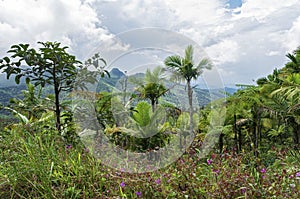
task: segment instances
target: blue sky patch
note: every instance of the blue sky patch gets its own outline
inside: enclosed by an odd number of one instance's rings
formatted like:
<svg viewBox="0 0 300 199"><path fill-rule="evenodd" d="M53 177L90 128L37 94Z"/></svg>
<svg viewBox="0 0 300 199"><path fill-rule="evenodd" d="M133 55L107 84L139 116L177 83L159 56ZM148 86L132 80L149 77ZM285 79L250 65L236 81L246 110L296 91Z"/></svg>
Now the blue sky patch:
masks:
<svg viewBox="0 0 300 199"><path fill-rule="evenodd" d="M243 6L242 5L242 0L229 0L228 4L229 2L229 8L233 9L239 7Z"/></svg>

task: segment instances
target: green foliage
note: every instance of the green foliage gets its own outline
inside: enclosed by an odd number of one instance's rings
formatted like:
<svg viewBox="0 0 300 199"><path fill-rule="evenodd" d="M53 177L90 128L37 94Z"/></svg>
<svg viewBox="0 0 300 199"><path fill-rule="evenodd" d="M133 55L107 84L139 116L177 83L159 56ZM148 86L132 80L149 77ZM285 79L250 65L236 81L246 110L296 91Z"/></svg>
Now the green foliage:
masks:
<svg viewBox="0 0 300 199"><path fill-rule="evenodd" d="M80 146L76 147L70 145L66 145L59 135L53 130L44 130L35 125L29 127L23 126L19 126L1 133L0 151L2 155L0 159L2 163L0 167L0 198L17 198L21 197L32 198L81 198L80 195L93 195L101 190L105 185L103 180L104 174L99 173L103 167L99 166L99 163L94 159ZM89 188L98 189L95 193ZM98 184L88 183L93 181Z"/></svg>
<svg viewBox="0 0 300 199"><path fill-rule="evenodd" d="M113 115L111 110L112 98L112 94L107 92L102 92L97 95L97 99L95 103L95 107L98 121L102 127L111 126L115 123Z"/></svg>
<svg viewBox="0 0 300 199"><path fill-rule="evenodd" d="M151 106L146 102L139 102L135 108L133 113L132 116L135 121L141 126L139 127L144 127L148 125L150 122Z"/></svg>
<svg viewBox="0 0 300 199"><path fill-rule="evenodd" d="M8 53L12 53L11 57L5 57L2 59L6 62L1 64L0 68L6 73L8 78L13 74L15 74L15 80L18 85L21 78L25 77L28 84L30 80L36 83L34 85L40 85L51 84L49 85L59 84L59 89L66 90L64 89L69 89L74 80L77 71L76 65L79 65L81 63L75 59L75 56L69 55L66 51L67 47L60 47L60 43L54 42L37 42L43 46L37 50L32 48L29 48L29 44L21 44L12 46ZM22 65L25 64L26 66Z"/></svg>
<svg viewBox="0 0 300 199"><path fill-rule="evenodd" d="M158 103L158 99L163 96L165 95L168 90L164 85L164 80L165 80L164 76L165 70L164 68L158 66L152 71L151 72L148 68L146 71L145 75L143 79L135 77L133 77L129 78L129 81L139 86L136 89L140 98L143 99L149 99L151 103L153 113Z"/></svg>
<svg viewBox="0 0 300 199"><path fill-rule="evenodd" d="M26 115L27 119L32 121L40 117L42 113L48 110L52 110L53 105L52 100L49 98L50 96L42 98L42 87L37 87L38 89L37 91L35 86L28 82L27 86L27 90L22 91L23 95L22 99L14 98L13 97L10 101L9 107L12 107L10 108L5 108L11 110L16 113L17 112Z"/></svg>
<svg viewBox="0 0 300 199"><path fill-rule="evenodd" d="M268 136L273 137L277 137L281 134L284 133L286 127L283 125L281 125L277 128L279 129L274 130L276 129L272 129L268 132Z"/></svg>
<svg viewBox="0 0 300 199"><path fill-rule="evenodd" d="M153 150L158 147L164 147L170 136L165 133L169 130L167 123L165 126L164 123L166 116L165 111L162 107L158 107L153 113L151 107L146 101L141 101L131 110L132 114L126 114L125 123L120 122L117 124L124 124L120 126L114 126L112 127L106 126L105 133L110 136L110 140L117 145L125 149L130 150L137 152L142 152L150 150ZM114 103L114 108L116 108L116 103ZM119 109L123 110L122 107Z"/></svg>
<svg viewBox="0 0 300 199"><path fill-rule="evenodd" d="M47 84L52 85L55 97L55 102L56 124L58 131L61 131L60 110L60 97L61 91L69 91L72 87L73 81L74 83L77 73L77 69L80 63L75 57L76 56L71 55L66 52L67 47L60 47L60 43L54 42L37 42L42 46L37 50L29 48L29 44L21 44L12 46L8 53L12 53L11 58L5 57L2 59L6 62L4 63L1 62L0 68L7 74L7 80L13 73L15 76L15 81L18 85L22 77L26 78L26 82L28 85L30 81L35 82L35 86L40 85L43 87Z"/></svg>
<svg viewBox="0 0 300 199"><path fill-rule="evenodd" d="M29 119L25 116L15 110L8 107L4 108L12 112L13 112L14 116L15 114L16 116L22 124L28 124L29 123Z"/></svg>
<svg viewBox="0 0 300 199"><path fill-rule="evenodd" d="M177 56L179 55L171 56L167 57L164 62L165 64L173 73L175 75L174 78L175 79L183 80L189 82L193 79L197 79L199 75L201 75L202 74L204 69L211 69L212 65L211 61L209 59L205 58L200 61L197 65L195 65L193 55L194 49L193 51L193 46L189 45L185 50L185 56L183 57Z"/></svg>
<svg viewBox="0 0 300 199"><path fill-rule="evenodd" d="M22 77L26 78L26 82L28 85L30 81L35 83L34 86L40 85L43 87L46 85L52 85L55 98L55 103L56 125L57 129L61 134L61 104L60 99L62 91L72 91L73 86L78 87L85 88L84 82L87 80L92 81L96 81L96 77L99 73L89 73L86 67L92 65L97 69L100 68L100 73L102 75L106 72L100 64L101 62L106 65L105 61L97 55L96 55L87 61L87 66L84 66L77 60L75 56L69 54L66 50L69 47L61 47L59 42L38 42L41 46L39 49L29 48L29 44L25 44L13 45L8 52L12 54L10 57L4 57L0 62L0 67L7 75L7 79L9 79L11 75L15 75L15 81L18 85ZM77 79L78 71L82 69L80 77Z"/></svg>

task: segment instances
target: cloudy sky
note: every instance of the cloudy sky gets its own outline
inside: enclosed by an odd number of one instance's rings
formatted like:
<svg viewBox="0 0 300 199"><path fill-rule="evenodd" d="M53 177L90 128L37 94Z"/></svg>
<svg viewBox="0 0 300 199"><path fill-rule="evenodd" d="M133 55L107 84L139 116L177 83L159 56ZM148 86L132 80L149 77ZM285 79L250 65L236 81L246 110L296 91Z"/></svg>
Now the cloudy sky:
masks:
<svg viewBox="0 0 300 199"><path fill-rule="evenodd" d="M81 60L85 59L89 53L96 49L103 50L103 42L135 29L160 28L186 37L198 44L213 61L221 76L225 85L232 85L238 83L253 84L253 80L271 73L273 69L282 67L287 60L285 54L294 50L300 45L300 0L161 0L25 0L0 0L0 52L1 58L13 43L29 43L35 46L37 41L58 41L70 47L70 53L74 54ZM131 37L131 43L144 42L139 38ZM145 39L158 41L158 39L148 35ZM124 58L124 65L129 64ZM153 50L150 56L155 57Z"/></svg>

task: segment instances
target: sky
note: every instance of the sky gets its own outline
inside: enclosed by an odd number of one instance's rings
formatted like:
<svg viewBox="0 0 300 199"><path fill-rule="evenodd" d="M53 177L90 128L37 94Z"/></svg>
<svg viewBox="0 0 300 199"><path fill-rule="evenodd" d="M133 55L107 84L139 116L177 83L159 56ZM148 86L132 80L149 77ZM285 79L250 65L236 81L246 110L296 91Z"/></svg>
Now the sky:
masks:
<svg viewBox="0 0 300 199"><path fill-rule="evenodd" d="M115 44L114 48L121 48L126 51L133 46L145 47L145 40L162 44L155 49L148 51L144 49L135 54L148 64L162 63L163 59L162 55L166 55L179 52L171 50L170 44L167 49L161 34L145 34L148 32L141 32L143 36L136 34L137 30L147 30L151 28L163 29L162 32L167 31L169 35L181 35L181 38L186 38L198 45L204 51L200 51L211 59L224 84L230 86L237 84L254 84L254 80L272 73L273 69L283 67L288 60L285 55L300 46L300 0L189 0L80 0L0 0L0 57L5 56L11 45L21 43L28 43L35 47L38 41L57 41L69 47L69 52L82 61L96 51L107 53L106 43L121 35L125 37L128 32L132 33L130 38L124 43ZM119 64L134 68L134 64L129 60L136 59L129 54L123 59L119 59ZM164 50L157 50L160 46ZM139 62L139 67L143 66ZM157 63L153 60L157 59Z"/></svg>

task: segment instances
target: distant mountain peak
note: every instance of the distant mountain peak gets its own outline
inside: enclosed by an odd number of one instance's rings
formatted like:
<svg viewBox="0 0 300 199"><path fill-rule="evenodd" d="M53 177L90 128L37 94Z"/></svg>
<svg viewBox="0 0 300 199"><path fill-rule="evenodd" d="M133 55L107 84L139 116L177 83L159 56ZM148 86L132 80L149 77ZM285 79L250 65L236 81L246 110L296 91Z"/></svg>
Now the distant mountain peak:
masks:
<svg viewBox="0 0 300 199"><path fill-rule="evenodd" d="M113 68L112 70L111 68L110 75L110 76L115 78L119 78L123 76L125 76L125 74L117 68Z"/></svg>

